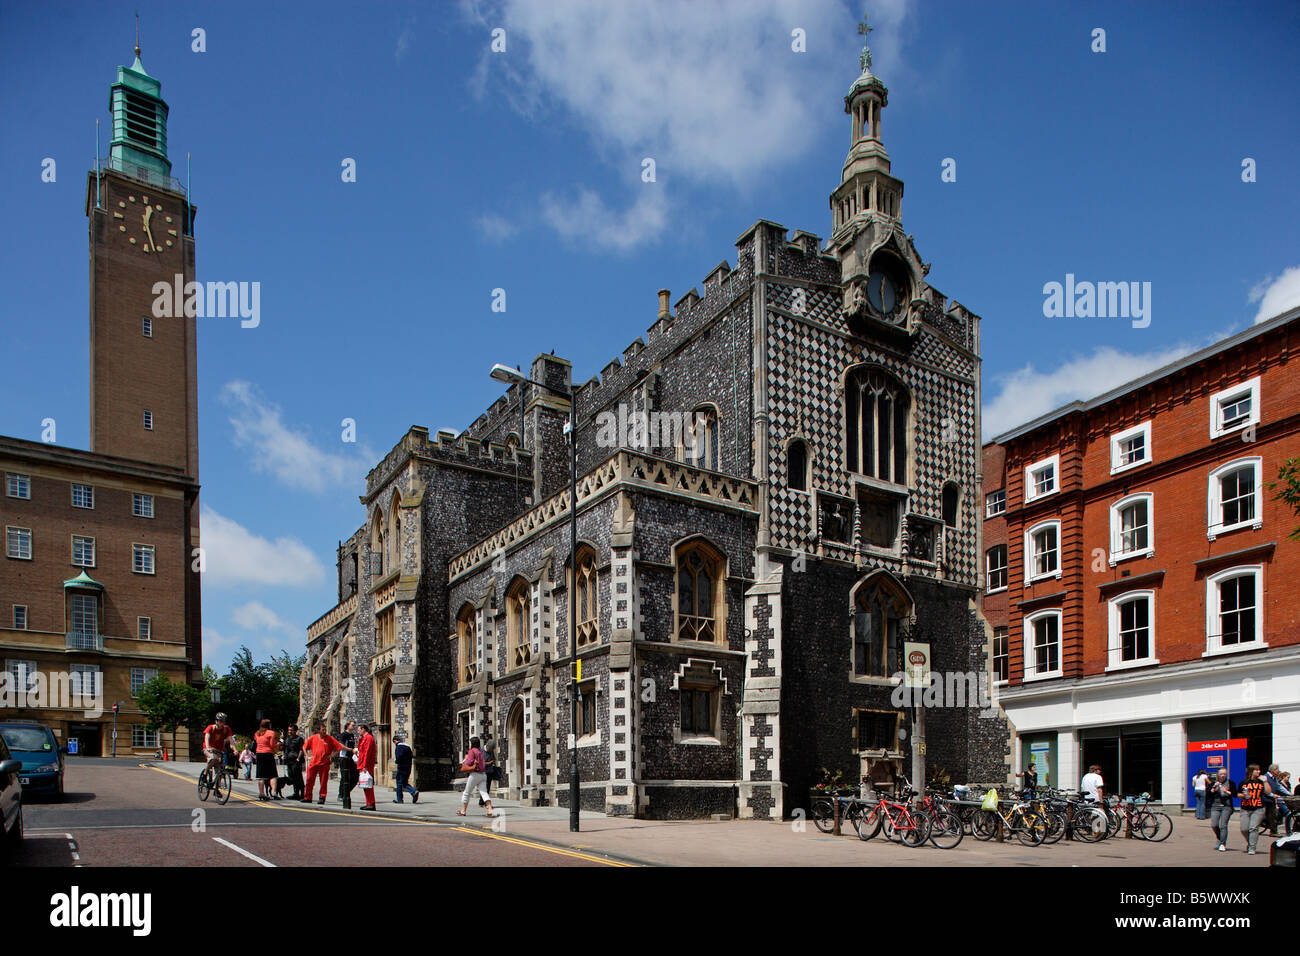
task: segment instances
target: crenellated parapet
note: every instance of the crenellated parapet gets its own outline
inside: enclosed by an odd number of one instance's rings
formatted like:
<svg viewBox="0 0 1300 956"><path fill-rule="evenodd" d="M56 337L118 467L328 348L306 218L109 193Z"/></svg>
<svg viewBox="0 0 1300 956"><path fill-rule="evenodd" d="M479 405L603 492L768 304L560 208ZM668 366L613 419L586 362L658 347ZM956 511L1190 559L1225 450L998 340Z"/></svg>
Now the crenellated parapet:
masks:
<svg viewBox="0 0 1300 956"><path fill-rule="evenodd" d="M447 432L439 432L435 440L429 438L428 428L413 425L402 439L367 476L366 500L370 499L386 485L394 473L412 458L491 471L506 476L531 469L532 455L511 445L476 440L468 432L455 436Z"/></svg>

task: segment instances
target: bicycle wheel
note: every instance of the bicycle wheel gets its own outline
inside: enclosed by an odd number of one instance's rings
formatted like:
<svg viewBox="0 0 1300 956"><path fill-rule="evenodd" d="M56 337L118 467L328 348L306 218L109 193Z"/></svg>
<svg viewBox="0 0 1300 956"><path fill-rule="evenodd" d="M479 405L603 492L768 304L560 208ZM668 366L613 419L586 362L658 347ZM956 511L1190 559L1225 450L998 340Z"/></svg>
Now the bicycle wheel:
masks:
<svg viewBox="0 0 1300 956"><path fill-rule="evenodd" d="M834 808L830 800L820 798L812 801L811 813L814 824L823 833L832 833L834 826Z"/></svg>
<svg viewBox="0 0 1300 956"><path fill-rule="evenodd" d="M223 804L227 803L230 797L232 788L232 779L228 773L220 772L214 778L212 788L213 793L219 803Z"/></svg>
<svg viewBox="0 0 1300 956"><path fill-rule="evenodd" d="M953 849L963 840L964 831L960 816L948 810L941 810L934 813L929 817L930 824L929 841L940 849Z"/></svg>
<svg viewBox="0 0 1300 956"><path fill-rule="evenodd" d="M1123 825L1124 815L1117 809L1104 808L1103 812L1107 814L1108 824L1107 837L1113 837L1119 832Z"/></svg>
<svg viewBox="0 0 1300 956"><path fill-rule="evenodd" d="M843 808L842 825L846 822L851 824L855 831L860 831L863 815L863 805L856 800L852 800Z"/></svg>
<svg viewBox="0 0 1300 956"><path fill-rule="evenodd" d="M977 840L986 841L992 839L1002 822L996 811L981 809L975 812L971 819L972 834Z"/></svg>
<svg viewBox="0 0 1300 956"><path fill-rule="evenodd" d="M900 814L894 829L898 842L905 846L916 847L923 845L928 841L931 829L929 816L924 811L916 810L910 810Z"/></svg>
<svg viewBox="0 0 1300 956"><path fill-rule="evenodd" d="M1013 829L1021 843L1026 846L1040 846L1045 840L1047 829L1047 823L1043 814L1031 811L1019 814L1015 820Z"/></svg>
<svg viewBox="0 0 1300 956"><path fill-rule="evenodd" d="M1151 842L1161 842L1169 837L1172 832L1172 820L1168 815L1162 812L1144 811L1139 817L1135 825L1141 837Z"/></svg>
<svg viewBox="0 0 1300 956"><path fill-rule="evenodd" d="M211 771L206 769L200 775L197 786L198 797L202 801L206 801L211 791Z"/></svg>
<svg viewBox="0 0 1300 956"><path fill-rule="evenodd" d="M1095 843L1105 838L1108 832L1108 820L1100 809L1093 807L1079 807L1074 811L1069 824L1072 828L1072 838L1085 843Z"/></svg>
<svg viewBox="0 0 1300 956"><path fill-rule="evenodd" d="M884 814L878 803L862 814L858 828L858 835L861 840L868 841L875 837L881 831Z"/></svg>
<svg viewBox="0 0 1300 956"><path fill-rule="evenodd" d="M1046 833L1044 839L1044 844L1054 844L1060 841L1065 833L1065 819L1062 814L1046 809L1043 813L1047 823Z"/></svg>

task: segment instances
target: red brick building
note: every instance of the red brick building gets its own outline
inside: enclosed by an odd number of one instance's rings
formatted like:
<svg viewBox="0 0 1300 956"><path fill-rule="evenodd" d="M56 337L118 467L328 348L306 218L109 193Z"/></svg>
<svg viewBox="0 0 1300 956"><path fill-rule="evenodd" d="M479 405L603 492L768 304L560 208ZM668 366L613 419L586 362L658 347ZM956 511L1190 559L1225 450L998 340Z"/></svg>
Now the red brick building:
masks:
<svg viewBox="0 0 1300 956"><path fill-rule="evenodd" d="M49 724L63 740L76 739L79 753L93 755L113 751L113 703L119 702L116 752L152 752L167 741L148 731L135 701L142 683L161 673L174 681L198 681L202 671L199 574L193 572L199 543L196 342L195 318L154 315L155 283L194 278L193 209L166 156L167 105L161 98L159 81L145 73L137 51L132 67L120 67L109 97L113 121L109 157L89 175L86 199L90 254L90 450L71 450L55 444L0 437L0 520L5 532L5 550L0 563L0 651L5 667L0 695L0 719L34 720ZM176 739L183 758L188 748L184 732Z"/></svg>
<svg viewBox="0 0 1300 956"><path fill-rule="evenodd" d="M1033 759L1050 784L1076 788L1089 763L1100 764L1109 788L1126 793L1147 791L1167 803L1187 803L1190 774L1227 756L1229 773L1238 780L1247 762L1300 768L1300 568L1300 544L1287 537L1300 521L1269 487L1285 460L1300 455L1300 310L1292 310L1089 401L1074 402L995 438L984 447L986 616L994 630L994 668L1001 704L1012 726L1014 771Z"/></svg>

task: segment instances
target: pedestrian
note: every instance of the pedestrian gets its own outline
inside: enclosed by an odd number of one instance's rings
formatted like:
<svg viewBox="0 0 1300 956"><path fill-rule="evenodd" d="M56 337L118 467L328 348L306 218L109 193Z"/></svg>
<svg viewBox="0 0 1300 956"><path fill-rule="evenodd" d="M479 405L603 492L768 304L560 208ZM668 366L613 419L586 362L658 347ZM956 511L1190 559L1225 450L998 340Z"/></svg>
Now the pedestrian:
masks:
<svg viewBox="0 0 1300 956"><path fill-rule="evenodd" d="M1101 775L1101 769L1099 765L1094 764L1089 767L1089 772L1082 778L1081 788L1086 800L1096 802L1104 801L1104 781Z"/></svg>
<svg viewBox="0 0 1300 956"><path fill-rule="evenodd" d="M244 769L244 780L252 780L252 775L254 760L253 742L249 741L244 747L240 755L239 760Z"/></svg>
<svg viewBox="0 0 1300 956"><path fill-rule="evenodd" d="M1206 769L1202 767L1193 778L1193 787L1195 795L1196 809L1196 819L1203 820L1207 818L1206 803L1206 794L1210 779Z"/></svg>
<svg viewBox="0 0 1300 956"><path fill-rule="evenodd" d="M1271 795L1266 797L1265 802L1266 808L1265 827L1270 830L1271 835L1275 837L1279 835L1278 830L1280 824L1284 823L1291 811L1280 797L1290 795L1289 788L1283 787L1279 765L1275 763L1270 765L1267 773L1263 777L1268 786Z"/></svg>
<svg viewBox="0 0 1300 956"><path fill-rule="evenodd" d="M282 752L286 767L287 780L293 788L289 799L301 800L303 795L303 751L304 741L299 732L296 724L290 724L282 745Z"/></svg>
<svg viewBox="0 0 1300 956"><path fill-rule="evenodd" d="M320 789L319 806L326 803L330 761L331 756L342 748L340 743L325 732L324 722L318 721L315 726L315 733L304 742L304 750L307 760L306 782L301 802L311 803L315 780L320 777Z"/></svg>
<svg viewBox="0 0 1300 956"><path fill-rule="evenodd" d="M490 736L483 745L486 781L490 792L492 786L500 776L500 769L496 759L496 742ZM484 801L480 795L479 806L484 806Z"/></svg>
<svg viewBox="0 0 1300 956"><path fill-rule="evenodd" d="M239 767L238 760L238 754L235 741L233 737L227 738L224 755L226 768L232 777L237 779Z"/></svg>
<svg viewBox="0 0 1300 956"><path fill-rule="evenodd" d="M1035 762L1031 759L1025 772L1015 774L1018 777L1022 777L1022 798L1030 802L1036 798L1037 779L1036 766Z"/></svg>
<svg viewBox="0 0 1300 956"><path fill-rule="evenodd" d="M468 774L462 798L462 806L456 813L460 816L466 816L468 803L471 790L478 789L486 809L486 817L494 817L490 795L487 791L484 754L480 747L480 738L472 737L470 741L470 748L463 761L460 769Z"/></svg>
<svg viewBox="0 0 1300 956"><path fill-rule="evenodd" d="M1236 784L1228 778L1226 768L1217 770L1215 778L1210 785L1208 793L1210 824L1215 835L1218 851L1226 851L1228 824L1234 809L1233 799L1237 794Z"/></svg>
<svg viewBox="0 0 1300 956"><path fill-rule="evenodd" d="M404 735L397 735L395 739L395 749L394 758L396 785L396 797L394 802L402 804L404 793L409 792L412 796L412 803L418 803L419 795L419 790L410 785L409 781L413 759L413 751L407 743Z"/></svg>
<svg viewBox="0 0 1300 956"><path fill-rule="evenodd" d="M1265 778L1261 776L1259 766L1251 763L1246 770L1246 778L1239 788L1240 801L1242 813L1240 828L1247 844L1246 854L1254 855L1266 808L1266 800L1273 794Z"/></svg>
<svg viewBox="0 0 1300 956"><path fill-rule="evenodd" d="M259 787L259 799L268 800L273 798L272 788L278 774L276 766L275 751L278 739L269 719L262 719L259 729L254 735L256 768Z"/></svg>
<svg viewBox="0 0 1300 956"><path fill-rule="evenodd" d="M337 765L339 772L339 797L344 809L351 809L351 794L358 781L357 767L355 760L356 736L354 732L355 722L347 720L337 738L342 748L337 755Z"/></svg>
<svg viewBox="0 0 1300 956"><path fill-rule="evenodd" d="M363 724L359 728L359 740L356 753L356 769L365 802L361 810L376 811L374 792L375 781L374 777L377 761L377 750L375 740L368 726Z"/></svg>

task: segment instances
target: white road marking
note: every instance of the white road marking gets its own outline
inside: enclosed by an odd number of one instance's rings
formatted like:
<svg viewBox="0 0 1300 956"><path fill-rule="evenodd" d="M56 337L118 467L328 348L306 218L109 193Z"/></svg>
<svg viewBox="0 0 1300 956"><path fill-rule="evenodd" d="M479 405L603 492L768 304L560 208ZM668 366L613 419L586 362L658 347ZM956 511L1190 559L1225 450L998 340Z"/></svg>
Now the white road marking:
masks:
<svg viewBox="0 0 1300 956"><path fill-rule="evenodd" d="M275 868L276 865L251 853L241 848L236 845L218 837L213 837L214 841L225 846L258 863L265 867L271 868Z"/></svg>
<svg viewBox="0 0 1300 956"><path fill-rule="evenodd" d="M80 858L76 841L71 833L63 833L64 837L69 841L69 846L71 853L71 859L79 864Z"/></svg>

